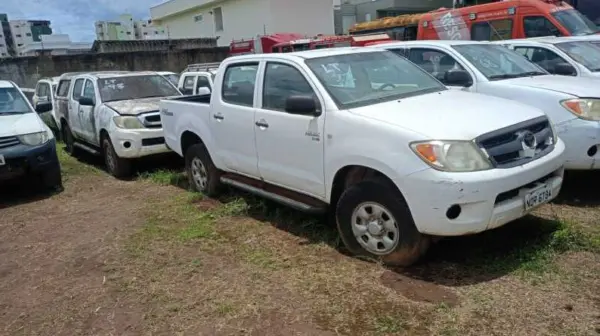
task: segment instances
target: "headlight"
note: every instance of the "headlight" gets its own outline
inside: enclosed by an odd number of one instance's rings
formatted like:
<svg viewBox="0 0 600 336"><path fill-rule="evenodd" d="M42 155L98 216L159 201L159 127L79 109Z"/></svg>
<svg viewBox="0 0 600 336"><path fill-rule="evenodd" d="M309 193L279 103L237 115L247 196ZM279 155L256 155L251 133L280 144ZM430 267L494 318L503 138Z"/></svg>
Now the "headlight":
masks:
<svg viewBox="0 0 600 336"><path fill-rule="evenodd" d="M42 145L50 140L50 137L46 131L42 131L42 132L31 133L18 136L19 141L25 145L34 146Z"/></svg>
<svg viewBox="0 0 600 336"><path fill-rule="evenodd" d="M128 116L116 116L112 118L114 122L117 127L127 129L137 129L144 128L144 125L136 118L138 117Z"/></svg>
<svg viewBox="0 0 600 336"><path fill-rule="evenodd" d="M413 151L426 163L432 167L439 170L451 172L469 172L489 169L492 168L491 162L479 148L471 141L426 141L422 142L413 142L410 146Z"/></svg>
<svg viewBox="0 0 600 336"><path fill-rule="evenodd" d="M561 105L569 111L578 117L587 120L600 121L600 99L570 99L561 101Z"/></svg>

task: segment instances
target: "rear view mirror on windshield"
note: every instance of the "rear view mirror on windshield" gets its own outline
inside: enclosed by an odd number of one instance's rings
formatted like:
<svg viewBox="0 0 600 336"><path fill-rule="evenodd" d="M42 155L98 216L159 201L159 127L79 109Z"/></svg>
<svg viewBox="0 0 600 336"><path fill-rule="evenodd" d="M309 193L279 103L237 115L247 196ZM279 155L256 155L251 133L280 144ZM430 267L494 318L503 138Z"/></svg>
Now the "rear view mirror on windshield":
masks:
<svg viewBox="0 0 600 336"><path fill-rule="evenodd" d="M467 71L458 69L454 69L446 72L444 76L444 84L450 86L457 86L468 87L473 84L471 77Z"/></svg>

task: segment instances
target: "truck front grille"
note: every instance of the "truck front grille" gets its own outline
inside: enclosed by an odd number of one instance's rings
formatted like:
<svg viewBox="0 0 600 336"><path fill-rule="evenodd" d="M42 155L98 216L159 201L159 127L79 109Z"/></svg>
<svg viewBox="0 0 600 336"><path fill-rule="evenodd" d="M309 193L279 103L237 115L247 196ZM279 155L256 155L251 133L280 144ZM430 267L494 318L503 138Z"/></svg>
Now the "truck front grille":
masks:
<svg viewBox="0 0 600 336"><path fill-rule="evenodd" d="M5 148L10 147L16 145L18 145L20 142L17 137L11 136L9 137L0 137L0 148Z"/></svg>
<svg viewBox="0 0 600 336"><path fill-rule="evenodd" d="M493 165L497 168L509 168L521 165L537 159L551 152L554 147L554 138L550 122L547 117L543 116L479 136L475 140L476 144L488 154Z"/></svg>

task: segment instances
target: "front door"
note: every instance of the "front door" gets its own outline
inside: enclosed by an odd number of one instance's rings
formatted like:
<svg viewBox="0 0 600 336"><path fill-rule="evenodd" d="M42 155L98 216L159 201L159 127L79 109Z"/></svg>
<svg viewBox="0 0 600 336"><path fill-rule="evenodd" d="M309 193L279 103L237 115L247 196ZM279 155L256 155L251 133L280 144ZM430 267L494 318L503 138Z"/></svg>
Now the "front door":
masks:
<svg viewBox="0 0 600 336"><path fill-rule="evenodd" d="M95 109L95 103L94 106L84 106L82 104L79 108L79 119L83 135L85 138L86 142L98 146L100 145L96 130L96 122L94 113ZM96 103L96 95L95 88L93 83L90 79L86 79L82 95L82 97L89 98Z"/></svg>
<svg viewBox="0 0 600 336"><path fill-rule="evenodd" d="M215 151L227 169L235 172L253 177L258 177L257 156L255 140L254 113L255 92L258 62L238 63L229 65L225 70L221 95L211 99L220 99L219 108L210 110L211 128L215 138Z"/></svg>
<svg viewBox="0 0 600 336"><path fill-rule="evenodd" d="M84 138L84 135L80 121L80 108L79 99L82 95L83 87L85 79L80 78L75 81L71 94L69 98L69 107L68 122L70 127L73 134L80 138Z"/></svg>
<svg viewBox="0 0 600 336"><path fill-rule="evenodd" d="M325 140L324 127L325 114L319 116L291 114L286 112L285 107L287 98L291 96L311 96L319 103L319 98L304 74L292 64L277 62L267 62L264 70L263 91L260 104L255 114L256 143L258 155L258 165L261 177L267 182L298 191L309 192L311 196L325 198L324 167L323 157ZM322 104L318 103L319 109Z"/></svg>

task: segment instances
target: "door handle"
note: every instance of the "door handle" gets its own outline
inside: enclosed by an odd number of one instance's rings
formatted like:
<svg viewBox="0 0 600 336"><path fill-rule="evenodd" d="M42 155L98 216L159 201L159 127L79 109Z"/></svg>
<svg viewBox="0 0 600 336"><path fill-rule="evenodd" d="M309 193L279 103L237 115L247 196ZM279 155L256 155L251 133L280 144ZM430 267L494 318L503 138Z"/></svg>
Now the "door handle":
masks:
<svg viewBox="0 0 600 336"><path fill-rule="evenodd" d="M267 122L263 119L260 120L256 122L255 121L255 125L261 128L268 128L269 126Z"/></svg>
<svg viewBox="0 0 600 336"><path fill-rule="evenodd" d="M224 116L222 114L218 113L217 113L213 115L213 118L217 120L223 120L224 118Z"/></svg>

